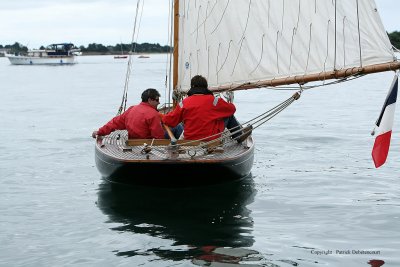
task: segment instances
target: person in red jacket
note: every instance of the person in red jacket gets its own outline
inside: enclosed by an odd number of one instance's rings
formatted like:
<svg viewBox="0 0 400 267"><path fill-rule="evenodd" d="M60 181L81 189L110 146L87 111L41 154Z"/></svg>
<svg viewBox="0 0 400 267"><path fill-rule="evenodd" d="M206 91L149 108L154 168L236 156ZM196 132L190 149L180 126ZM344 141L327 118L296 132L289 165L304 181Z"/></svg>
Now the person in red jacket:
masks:
<svg viewBox="0 0 400 267"><path fill-rule="evenodd" d="M184 125L184 138L188 140L197 140L201 139L208 140L219 138L225 127L230 128L237 126L232 132L236 131L241 127L233 115L236 110L235 106L231 103L227 102L221 98L215 97L212 92L208 89L208 84L206 79L200 75L196 75L191 80L191 89L187 92L188 97L178 104L173 111L163 116L162 122L171 127L178 125L182 121ZM233 135L234 138L242 134L240 132Z"/></svg>
<svg viewBox="0 0 400 267"><path fill-rule="evenodd" d="M128 139L153 139L151 138L162 139L167 138L161 123L160 113L157 110L160 94L156 89L149 88L144 91L141 96L142 101L139 105L132 106L123 113L115 117L102 127L92 133L92 137L107 135L116 130L128 130ZM183 130L180 125L172 131L179 137L179 136Z"/></svg>

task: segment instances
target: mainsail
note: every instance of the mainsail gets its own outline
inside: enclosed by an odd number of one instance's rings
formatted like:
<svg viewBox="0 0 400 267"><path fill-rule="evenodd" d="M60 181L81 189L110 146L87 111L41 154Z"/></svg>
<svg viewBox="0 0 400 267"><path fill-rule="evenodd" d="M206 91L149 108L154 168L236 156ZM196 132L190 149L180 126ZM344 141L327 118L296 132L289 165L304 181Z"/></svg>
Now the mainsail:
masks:
<svg viewBox="0 0 400 267"><path fill-rule="evenodd" d="M299 77L312 77L303 81L322 80L361 73L366 69L370 72L384 71L399 67L390 42L382 23L374 0L195 0L179 0L179 38L178 50L179 58L176 65L178 69L177 90L187 91L190 86L190 78L199 73L207 78L210 86L214 91L238 88L253 88L259 86L277 85L303 82Z"/></svg>

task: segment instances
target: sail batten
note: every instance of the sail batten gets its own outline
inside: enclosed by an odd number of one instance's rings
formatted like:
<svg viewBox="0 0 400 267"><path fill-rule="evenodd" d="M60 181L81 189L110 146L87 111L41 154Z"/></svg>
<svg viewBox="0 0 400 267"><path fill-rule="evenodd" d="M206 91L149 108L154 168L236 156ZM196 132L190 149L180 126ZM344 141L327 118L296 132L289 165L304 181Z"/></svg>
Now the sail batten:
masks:
<svg viewBox="0 0 400 267"><path fill-rule="evenodd" d="M255 0L179 0L179 57L177 65L178 79L176 87L185 92L190 86L190 78L197 74L205 76L211 88L231 88L239 85L248 84L268 84L286 80L297 82L302 77L313 77L317 76L332 77L341 72L348 73L350 69L355 69L396 61L389 39L378 14L374 0L317 0L286 1L282 0L267 1Z"/></svg>

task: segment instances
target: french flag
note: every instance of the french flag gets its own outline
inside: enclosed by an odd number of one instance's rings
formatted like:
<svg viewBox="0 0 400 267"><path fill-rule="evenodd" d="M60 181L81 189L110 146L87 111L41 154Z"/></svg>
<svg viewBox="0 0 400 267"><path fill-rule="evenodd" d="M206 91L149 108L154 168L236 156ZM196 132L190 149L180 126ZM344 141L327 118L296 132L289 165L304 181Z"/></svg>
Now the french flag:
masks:
<svg viewBox="0 0 400 267"><path fill-rule="evenodd" d="M398 77L396 74L395 76L388 94L379 117L376 123L377 129L372 134L373 136L375 132L378 134L375 140L374 146L372 152L372 157L376 168L378 168L385 163L389 150L390 143L394 118L398 87Z"/></svg>

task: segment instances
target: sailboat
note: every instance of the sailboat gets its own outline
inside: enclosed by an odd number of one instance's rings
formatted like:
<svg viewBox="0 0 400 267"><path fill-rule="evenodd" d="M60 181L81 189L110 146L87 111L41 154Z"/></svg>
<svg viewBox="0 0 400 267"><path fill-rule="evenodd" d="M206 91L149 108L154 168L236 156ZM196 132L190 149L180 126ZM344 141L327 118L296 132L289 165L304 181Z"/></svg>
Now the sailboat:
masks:
<svg viewBox="0 0 400 267"><path fill-rule="evenodd" d="M283 87L296 88L296 92L280 103L251 120L245 123L245 129L257 128L278 114L299 98L302 92L309 88L343 82L372 73L398 70L400 66L382 23L374 0L296 0L266 0L262 1L242 0L200 0L194 1L174 0L172 21L173 43L172 86L175 103L181 100L190 88L190 79L195 75L201 75L207 78L210 90L230 100L234 91ZM198 140L128 140L126 131L117 131L104 138L97 138L95 151L96 165L103 176L113 182L145 185L168 186L192 186L236 180L250 174L254 156L254 143L251 135L242 143L235 142L227 131L219 138L212 141Z"/></svg>
<svg viewBox="0 0 400 267"><path fill-rule="evenodd" d="M124 59L128 58L128 55L124 55L123 51L123 47L122 42L120 46L121 46L121 55L116 55L115 54L114 59Z"/></svg>

